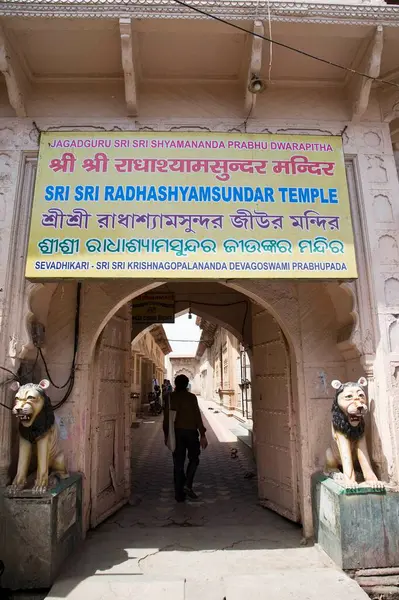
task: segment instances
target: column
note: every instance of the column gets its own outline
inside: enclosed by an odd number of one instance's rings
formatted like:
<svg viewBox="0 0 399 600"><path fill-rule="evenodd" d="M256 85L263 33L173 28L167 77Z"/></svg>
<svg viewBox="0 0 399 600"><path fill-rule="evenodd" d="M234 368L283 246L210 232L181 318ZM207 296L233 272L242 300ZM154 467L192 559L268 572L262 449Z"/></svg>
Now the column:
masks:
<svg viewBox="0 0 399 600"><path fill-rule="evenodd" d="M363 248L358 247L358 255L364 252L366 267L360 274L357 285L367 287L370 300L370 328L361 330L364 355L375 356L373 367L374 380L370 392L373 397L375 427L373 431L373 453L383 479L397 482L399 478L399 427L399 354L399 278L398 274L399 254L399 184L388 124L380 123L354 127L349 130L346 138L345 151L349 154L358 153L358 170L357 185L359 192L358 204L356 208L356 198L351 198L354 217L359 213L363 235ZM371 370L369 358L364 365L370 377ZM357 240L360 247L362 240Z"/></svg>
<svg viewBox="0 0 399 600"><path fill-rule="evenodd" d="M36 144L33 140L27 143L23 130L14 127L10 129L5 128L0 147L3 159L0 169L2 185L0 228L2 233L0 243L2 260L0 266L0 364L16 373L20 365L20 360L24 345L30 342L26 331L27 301L30 292L42 284L27 283L24 276L26 255L25 245L29 234L31 201L33 193L36 169L36 158L23 156L21 151L32 147L36 150ZM0 487L8 484L8 472L11 461L12 416L10 411L0 405ZM0 387L0 402L10 407L13 402L13 393L6 384ZM0 381L8 380L8 374L2 371Z"/></svg>
<svg viewBox="0 0 399 600"><path fill-rule="evenodd" d="M140 396L140 389L138 385L138 370L140 362L139 354L135 351L133 351L131 361L132 366L131 373L131 385L130 389L131 401L131 419L132 423L137 421L137 413Z"/></svg>

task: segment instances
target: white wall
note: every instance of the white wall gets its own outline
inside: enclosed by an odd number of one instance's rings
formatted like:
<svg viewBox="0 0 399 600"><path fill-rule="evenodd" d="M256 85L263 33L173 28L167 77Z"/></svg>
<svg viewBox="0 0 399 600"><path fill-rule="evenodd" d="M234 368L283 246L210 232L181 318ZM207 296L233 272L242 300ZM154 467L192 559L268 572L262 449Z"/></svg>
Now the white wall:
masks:
<svg viewBox="0 0 399 600"><path fill-rule="evenodd" d="M213 363L211 359L211 349L207 348L202 356L200 360L200 366L199 368L200 372L202 389L201 393L204 399L209 401L214 399L214 389L215 385L214 380L214 376Z"/></svg>

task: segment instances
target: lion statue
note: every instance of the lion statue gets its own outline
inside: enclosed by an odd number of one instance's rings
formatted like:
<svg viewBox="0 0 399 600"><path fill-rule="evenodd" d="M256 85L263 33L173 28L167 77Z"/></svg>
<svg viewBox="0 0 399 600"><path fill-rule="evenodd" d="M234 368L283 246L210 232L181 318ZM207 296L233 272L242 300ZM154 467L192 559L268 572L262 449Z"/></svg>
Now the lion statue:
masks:
<svg viewBox="0 0 399 600"><path fill-rule="evenodd" d="M365 437L365 416L368 410L367 399L364 389L367 385L367 380L362 376L357 383L353 382L342 383L337 380L332 381L332 386L336 391L332 409L332 433L334 444L326 451L326 471L328 475L333 475L335 479L340 479L345 486L354 487L358 485L356 478L355 466L358 461L364 480L362 487L383 488L384 484L377 477L372 468ZM342 473L338 468L342 466Z"/></svg>
<svg viewBox="0 0 399 600"><path fill-rule="evenodd" d="M53 410L50 400L45 391L50 385L49 381L43 379L39 384L29 383L21 386L17 381L10 386L16 393L15 402L12 411L19 421L19 453L17 473L9 489L11 493L21 490L25 487L32 454L32 447L35 447L37 454L37 470L36 479L32 491L38 494L46 492L49 486L49 469L59 478L63 479L68 477L63 453L58 446L58 428L56 424Z"/></svg>

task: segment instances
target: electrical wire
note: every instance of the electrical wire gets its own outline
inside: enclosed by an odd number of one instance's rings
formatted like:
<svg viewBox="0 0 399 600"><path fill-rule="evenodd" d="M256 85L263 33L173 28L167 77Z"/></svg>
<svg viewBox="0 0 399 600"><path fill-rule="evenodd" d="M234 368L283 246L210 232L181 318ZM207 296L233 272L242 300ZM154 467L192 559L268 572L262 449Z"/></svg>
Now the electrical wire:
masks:
<svg viewBox="0 0 399 600"><path fill-rule="evenodd" d="M11 378L13 379L8 379L2 382L1 384L2 386L12 382L16 380L15 378ZM12 409L12 407L10 407L2 402L0 402L0 406L1 406L11 411Z"/></svg>
<svg viewBox="0 0 399 600"><path fill-rule="evenodd" d="M12 375L12 378L7 379L0 383L0 386L4 386L14 381L18 381L19 378L17 374L16 374L12 371L0 365L0 369ZM30 374L27 374L26 377L30 377L34 373L35 367L36 367L39 355L39 351L37 351L35 360L31 369ZM4 403L0 402L0 406L1 406L11 411L13 407L10 407Z"/></svg>
<svg viewBox="0 0 399 600"><path fill-rule="evenodd" d="M40 356L42 360L44 367L46 375L51 385L57 389L63 389L69 385L71 378L71 373L70 373L66 382L62 385L57 385L53 380L50 375L47 363L41 348L39 348Z"/></svg>
<svg viewBox="0 0 399 600"><path fill-rule="evenodd" d="M69 385L63 398L57 403L53 406L53 410L59 409L68 399L73 389L75 381L75 374L76 360L79 340L80 318L81 292L81 282L78 282L77 286L76 303L75 319L74 334L74 343L73 358L71 368L69 381Z"/></svg>
<svg viewBox="0 0 399 600"><path fill-rule="evenodd" d="M62 405L66 403L66 402L70 396L74 386L75 381L75 377L73 373L70 381L69 386L64 396L59 402L52 406L52 407L54 411L59 409Z"/></svg>
<svg viewBox="0 0 399 600"><path fill-rule="evenodd" d="M29 375L27 376L29 377L33 376L35 370L39 357L39 349L37 349L35 360L32 367Z"/></svg>
<svg viewBox="0 0 399 600"><path fill-rule="evenodd" d="M180 299L175 301L177 302L175 303L188 303L207 306L220 307L226 307L246 303L249 301L245 300L239 300L227 303L204 302L203 302L190 299ZM212 295L215 296L214 292Z"/></svg>
<svg viewBox="0 0 399 600"><path fill-rule="evenodd" d="M13 375L13 376L16 380L18 377L14 372L9 369L2 366L0 366L0 369L12 375Z"/></svg>
<svg viewBox="0 0 399 600"><path fill-rule="evenodd" d="M273 45L279 46L291 51L328 65L366 78L376 82L399 88L399 84L382 78L370 76L366 73L357 70L314 55L279 41L274 40L269 37L260 34L210 13L187 3L182 0L173 0L173 2L209 18L222 23L243 32L268 42Z"/></svg>
<svg viewBox="0 0 399 600"><path fill-rule="evenodd" d="M245 312L242 325L241 332L242 337L244 338L245 327L249 309L249 300L241 300L233 302L227 303L209 303L197 301L189 300L179 300L179 302L187 302L191 305L192 304L201 306L224 307L228 307L243 304L245 304Z"/></svg>
<svg viewBox="0 0 399 600"><path fill-rule="evenodd" d="M75 316L74 337L74 344L73 355L70 373L66 382L62 385L58 385L52 380L45 357L41 348L39 348L39 352L42 359L46 374L52 386L58 389L63 389L70 385L71 382L74 378L74 373L76 358L77 351L79 330L80 312L80 296L81 284L82 283L78 282L77 289L76 312Z"/></svg>
<svg viewBox="0 0 399 600"><path fill-rule="evenodd" d="M253 93L252 95L251 100L251 106L247 115L244 121L241 126L245 127L244 128L244 132L247 133L247 124L252 114L254 106L255 101L255 97Z"/></svg>
<svg viewBox="0 0 399 600"><path fill-rule="evenodd" d="M273 58L273 48L272 27L271 17L270 6L270 0L267 0L268 19L269 33L270 42L269 51L269 60L268 81L270 85L271 83L271 77Z"/></svg>
<svg viewBox="0 0 399 600"><path fill-rule="evenodd" d="M67 390L64 396L52 409L56 410L61 407L68 399L73 389L75 381L75 374L76 360L79 340L80 318L81 292L81 285L82 285L79 281L77 286L76 307L75 315L74 338L74 349L73 358L70 375L70 382Z"/></svg>
<svg viewBox="0 0 399 600"><path fill-rule="evenodd" d="M170 293L174 294L176 299L176 302L181 302L180 298L185 298L186 294L183 292L175 292L168 287L168 283L163 286ZM238 293L233 289L229 290L231 291L227 291L221 290L217 292L217 297L224 296L230 296L235 295ZM208 296L215 297L215 291L211 292L203 291L205 292L201 292L195 293L199 297Z"/></svg>
<svg viewBox="0 0 399 600"><path fill-rule="evenodd" d="M168 337L168 342L181 342L194 343L198 343L202 341L204 341L200 339L201 340L192 340L188 339L184 340L174 339L169 339Z"/></svg>
<svg viewBox="0 0 399 600"><path fill-rule="evenodd" d="M175 299L176 303L188 303L191 310L191 304L196 304L200 306L224 307L228 307L237 305L241 304L245 304L246 308L243 321L241 333L242 337L244 337L244 332L249 309L249 300L241 300L228 303L216 303L214 302L210 303L198 301L194 301L190 299L181 298L177 299L177 294ZM210 295L214 297L216 294L209 292L204 292L199 295ZM230 295L235 292L221 292L220 295ZM166 283L166 289L171 293L173 293L168 286Z"/></svg>
<svg viewBox="0 0 399 600"><path fill-rule="evenodd" d="M73 389L75 381L75 373L76 359L79 339L80 317L81 291L81 283L78 281L77 288L74 334L74 343L73 356L70 373L67 381L62 387L55 384L49 372L47 363L41 348L38 347L35 361L31 370L31 375L32 375L36 366L39 355L42 359L46 374L51 384L57 389L63 389L67 387L64 397L54 405L52 405L53 410L56 410L62 406L68 399ZM18 376L10 370L4 367L0 366L0 368L13 376L13 378L1 383L0 385L4 385L9 382L14 381L18 381ZM0 402L0 405L12 411L12 408Z"/></svg>
<svg viewBox="0 0 399 600"><path fill-rule="evenodd" d="M77 290L76 311L75 316L74 339L74 345L73 356L70 373L67 381L62 387L55 384L50 375L47 363L41 348L38 348L35 361L31 370L32 375L36 366L39 354L43 362L46 374L51 384L57 389L63 389L67 387L64 397L57 403L53 406L53 410L57 410L66 402L70 395L74 386L75 378L76 359L79 339L80 317L81 291L81 283L78 281ZM211 303L196 301L189 301L193 304L201 306L226 307L245 304L245 311L242 326L242 336L244 336L244 331L249 309L249 303L246 299L228 303ZM18 375L9 369L0 366L0 369L12 375L13 377L1 383L0 385L4 385L7 383L18 380ZM12 408L0 402L0 405L12 411ZM184 342L189 340L170 340L177 342ZM192 342L198 343L204 340L190 340ZM187 300L180 300L181 303Z"/></svg>

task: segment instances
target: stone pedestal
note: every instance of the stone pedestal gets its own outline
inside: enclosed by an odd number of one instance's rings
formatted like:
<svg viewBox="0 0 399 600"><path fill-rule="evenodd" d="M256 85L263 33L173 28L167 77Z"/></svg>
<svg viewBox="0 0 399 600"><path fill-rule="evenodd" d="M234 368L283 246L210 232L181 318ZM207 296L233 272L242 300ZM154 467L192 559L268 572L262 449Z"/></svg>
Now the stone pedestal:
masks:
<svg viewBox="0 0 399 600"><path fill-rule="evenodd" d="M322 474L315 474L312 479L312 498L315 539L327 554L344 570L353 570L373 568L381 568L399 566L399 492L391 490L377 491L368 488L359 488L355 491L349 491L342 487L336 482Z"/></svg>
<svg viewBox="0 0 399 600"><path fill-rule="evenodd" d="M3 523L2 529L4 536L0 543L0 557L6 567L2 580L3 587L18 590L38 589L51 587L64 561L82 540L82 483L80 475L73 475L59 483L57 487L50 490L45 495L34 496L30 490L25 490L11 497L5 492L2 499L1 519Z"/></svg>

